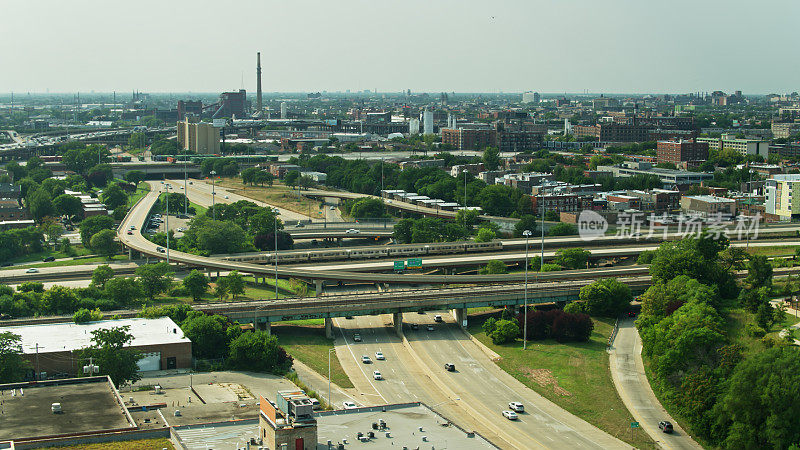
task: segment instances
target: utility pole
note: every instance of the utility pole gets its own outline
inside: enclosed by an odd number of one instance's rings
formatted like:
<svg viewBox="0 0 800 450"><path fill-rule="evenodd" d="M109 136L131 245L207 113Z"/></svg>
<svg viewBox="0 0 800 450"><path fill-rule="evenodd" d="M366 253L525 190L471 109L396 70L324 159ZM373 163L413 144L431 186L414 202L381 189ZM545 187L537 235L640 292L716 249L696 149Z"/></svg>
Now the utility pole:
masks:
<svg viewBox="0 0 800 450"><path fill-rule="evenodd" d="M215 182L214 178L216 174L216 173L213 169L210 173L210 174L212 178L212 220L215 220L215 209L214 207L215 203Z"/></svg>
<svg viewBox="0 0 800 450"><path fill-rule="evenodd" d="M165 229L166 237L166 261L168 265L170 261L169 256L170 245L169 244L169 230L170 232L169 225L169 190L172 186L169 184L165 184L166 200L165 225L166 231Z"/></svg>
<svg viewBox="0 0 800 450"><path fill-rule="evenodd" d="M39 380L40 376L39 355L38 351L39 347L38 341L36 344L35 363L36 361L36 372L34 378L35 380Z"/></svg>

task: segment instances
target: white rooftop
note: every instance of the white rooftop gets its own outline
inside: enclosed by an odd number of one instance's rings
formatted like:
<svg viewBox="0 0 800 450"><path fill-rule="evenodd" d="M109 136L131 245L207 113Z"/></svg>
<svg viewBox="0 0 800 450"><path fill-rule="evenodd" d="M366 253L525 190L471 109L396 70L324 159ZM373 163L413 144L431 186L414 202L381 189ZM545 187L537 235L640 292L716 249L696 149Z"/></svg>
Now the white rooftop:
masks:
<svg viewBox="0 0 800 450"><path fill-rule="evenodd" d="M123 326L130 326L129 333L133 335L133 339L129 346L140 346L191 342L183 333L179 326L174 323L168 316L155 319L136 318L115 320L106 320L84 324L66 323L0 327L0 333L9 331L20 336L23 353L28 354L34 354L38 343L39 353L44 353L79 350L91 346L92 330L107 329Z"/></svg>

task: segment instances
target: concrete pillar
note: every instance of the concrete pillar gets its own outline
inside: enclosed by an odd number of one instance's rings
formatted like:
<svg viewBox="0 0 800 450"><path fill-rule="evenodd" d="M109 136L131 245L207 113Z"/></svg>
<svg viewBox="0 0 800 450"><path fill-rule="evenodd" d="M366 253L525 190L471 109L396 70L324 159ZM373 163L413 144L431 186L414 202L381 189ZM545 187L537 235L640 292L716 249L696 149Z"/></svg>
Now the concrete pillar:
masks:
<svg viewBox="0 0 800 450"><path fill-rule="evenodd" d="M334 339L332 318L325 318L324 320L325 328L325 332L326 338L330 339Z"/></svg>
<svg viewBox="0 0 800 450"><path fill-rule="evenodd" d="M402 325L402 319L403 315L402 312L395 312L397 313L393 313L393 320L394 330L397 335L401 337L403 336Z"/></svg>
<svg viewBox="0 0 800 450"><path fill-rule="evenodd" d="M452 311L453 318L460 327L466 328L467 324L467 312L466 308L454 308Z"/></svg>
<svg viewBox="0 0 800 450"><path fill-rule="evenodd" d="M269 336L271 333L271 324L268 320L264 322L263 327L264 327L263 329Z"/></svg>
<svg viewBox="0 0 800 450"><path fill-rule="evenodd" d="M314 283L317 296L318 296L323 292L324 284L324 280L314 280Z"/></svg>

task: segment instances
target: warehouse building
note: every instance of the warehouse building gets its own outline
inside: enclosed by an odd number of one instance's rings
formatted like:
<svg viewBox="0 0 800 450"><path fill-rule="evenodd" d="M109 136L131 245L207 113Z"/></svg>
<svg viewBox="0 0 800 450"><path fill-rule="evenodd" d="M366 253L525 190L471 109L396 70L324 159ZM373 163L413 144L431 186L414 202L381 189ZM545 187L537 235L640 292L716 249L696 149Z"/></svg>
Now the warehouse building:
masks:
<svg viewBox="0 0 800 450"><path fill-rule="evenodd" d="M130 327L128 331L134 338L127 347L137 350L144 355L138 363L140 371L147 371L186 368L191 368L191 341L185 337L180 327L167 317L155 319L136 318L115 320L106 320L82 324L66 323L0 327L0 332L10 332L20 336L23 355L29 362L39 380L67 375L77 375L86 363L82 357L82 350L92 345L92 331L124 326Z"/></svg>

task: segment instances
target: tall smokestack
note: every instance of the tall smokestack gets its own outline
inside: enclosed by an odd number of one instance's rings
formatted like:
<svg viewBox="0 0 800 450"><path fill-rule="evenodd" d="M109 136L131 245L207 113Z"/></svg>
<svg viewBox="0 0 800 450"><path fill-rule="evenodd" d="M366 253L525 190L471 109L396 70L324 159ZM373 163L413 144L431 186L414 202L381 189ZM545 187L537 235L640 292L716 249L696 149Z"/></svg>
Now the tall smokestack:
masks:
<svg viewBox="0 0 800 450"><path fill-rule="evenodd" d="M262 108L262 95L261 74L260 51L257 54L257 113L260 117L263 111Z"/></svg>

